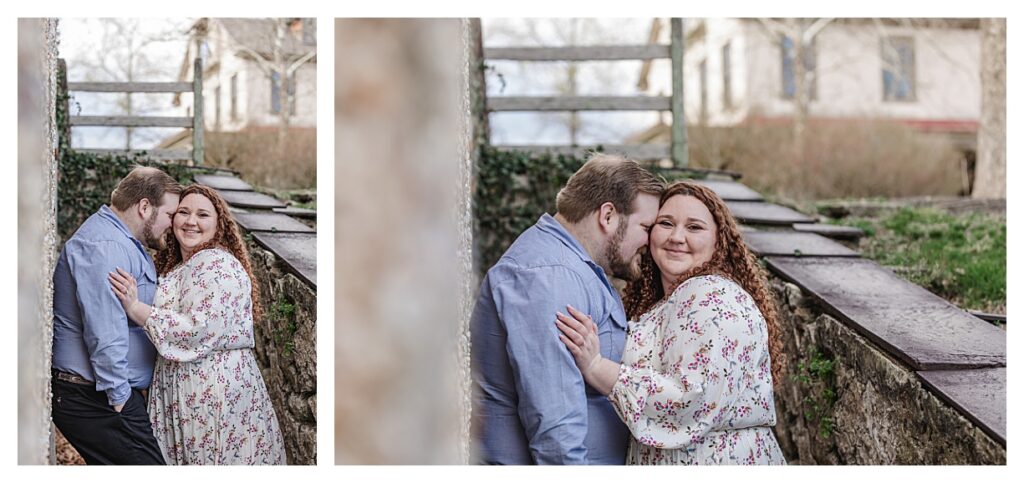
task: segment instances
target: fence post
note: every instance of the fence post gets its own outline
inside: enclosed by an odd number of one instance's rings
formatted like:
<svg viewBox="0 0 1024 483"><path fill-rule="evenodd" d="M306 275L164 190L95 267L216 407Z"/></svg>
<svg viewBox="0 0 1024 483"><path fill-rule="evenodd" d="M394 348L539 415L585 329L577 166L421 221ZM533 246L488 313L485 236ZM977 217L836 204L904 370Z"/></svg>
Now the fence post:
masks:
<svg viewBox="0 0 1024 483"><path fill-rule="evenodd" d="M203 113L202 58L196 58L194 64L193 91L193 130L192 137L193 143L192 158L194 165L199 166L203 165L204 155L203 144L204 146L204 130Z"/></svg>
<svg viewBox="0 0 1024 483"><path fill-rule="evenodd" d="M672 63L672 95L671 100L672 120L671 143L671 157L675 168L688 168L688 148L684 102L683 66L685 45L684 41L683 22L682 18L671 18L671 32L670 47Z"/></svg>

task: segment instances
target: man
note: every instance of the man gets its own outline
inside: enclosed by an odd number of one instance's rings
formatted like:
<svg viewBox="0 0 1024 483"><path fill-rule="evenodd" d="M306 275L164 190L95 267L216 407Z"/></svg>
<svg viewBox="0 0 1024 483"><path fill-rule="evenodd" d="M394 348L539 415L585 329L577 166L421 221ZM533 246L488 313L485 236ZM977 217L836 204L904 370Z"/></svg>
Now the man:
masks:
<svg viewBox="0 0 1024 483"><path fill-rule="evenodd" d="M63 247L54 274L54 325L52 371L52 412L55 425L89 464L165 464L149 420L144 393L151 383L156 354L143 329L130 323L108 281L108 274L119 267L131 273L138 282L138 299L152 306L157 280L155 265L145 248L159 250L165 246L164 236L177 209L181 187L166 173L152 167L138 167L121 180L111 195L111 206L104 205L84 222Z"/></svg>
<svg viewBox="0 0 1024 483"><path fill-rule="evenodd" d="M639 276L640 255L648 244L648 231L656 219L662 183L636 163L617 156L595 154L574 174L556 197L556 215L545 214L519 237L484 278L471 321L473 374L476 407L473 430L478 442L476 460L490 464L623 464L629 439L628 431L607 399L585 385L570 353L559 339L554 314L570 305L590 315L599 328L602 356L619 362L625 342L626 317L620 297L609 281L610 276L631 280Z"/></svg>

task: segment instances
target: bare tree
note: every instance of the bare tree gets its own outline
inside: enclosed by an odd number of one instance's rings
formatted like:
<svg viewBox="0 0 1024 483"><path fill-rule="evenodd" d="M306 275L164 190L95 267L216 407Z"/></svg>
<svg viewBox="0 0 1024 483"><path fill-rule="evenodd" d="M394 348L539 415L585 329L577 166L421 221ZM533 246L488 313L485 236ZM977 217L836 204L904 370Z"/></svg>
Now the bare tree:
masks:
<svg viewBox="0 0 1024 483"><path fill-rule="evenodd" d="M175 68L158 52L162 46L169 43L181 43L186 41L185 30L186 20L164 20L158 21L134 18L102 18L81 20L90 27L86 30L98 32L96 36L85 38L65 39L65 43L86 44L88 48L75 49L74 57L68 58L69 77L82 81L120 82L156 81L173 78ZM115 105L117 112L127 116L146 115L166 108L151 95L140 97L127 92L119 95ZM149 142L156 138L143 135L140 140L135 128L127 127L124 143L124 149L132 149L139 144L135 141Z"/></svg>
<svg viewBox="0 0 1024 483"><path fill-rule="evenodd" d="M291 109L295 101L294 89L288 89L294 81L295 72L302 66L316 57L316 48L300 55L295 55L287 47L292 26L302 19L290 18L274 18L268 23L267 40L270 48L265 52L258 52L244 45L240 45L240 50L254 60L266 77L272 81L276 75L278 82L272 83L278 90L278 97L281 101L281 107L278 112L280 122L277 137L277 144L279 151L279 156L284 157L283 150L286 144L285 140L291 123Z"/></svg>
<svg viewBox="0 0 1024 483"><path fill-rule="evenodd" d="M972 193L973 198L1006 198L1006 20L1002 18L984 18L980 24L982 36L981 61L981 78L982 92L981 115L978 137L976 173Z"/></svg>
<svg viewBox="0 0 1024 483"><path fill-rule="evenodd" d="M807 65L814 54L812 48L815 38L835 19L829 18L790 18L778 20L767 18L759 18L760 22L772 36L781 44L784 38L790 38L793 43L793 56L792 61L794 76L794 109L793 138L799 157L803 159L805 143L804 139L810 108L811 93L817 73L815 69L808 69Z"/></svg>

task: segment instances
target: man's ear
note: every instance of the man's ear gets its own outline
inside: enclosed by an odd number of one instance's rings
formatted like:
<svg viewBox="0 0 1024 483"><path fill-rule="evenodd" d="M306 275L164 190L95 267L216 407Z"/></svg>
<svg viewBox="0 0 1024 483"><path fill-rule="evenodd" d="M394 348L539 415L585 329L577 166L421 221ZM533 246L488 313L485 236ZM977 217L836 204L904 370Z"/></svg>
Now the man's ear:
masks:
<svg viewBox="0 0 1024 483"><path fill-rule="evenodd" d="M148 220L151 215L151 210L156 209L151 204L149 198L142 198L138 203L138 213L144 220Z"/></svg>
<svg viewBox="0 0 1024 483"><path fill-rule="evenodd" d="M618 228L618 223L621 221L619 215L613 203L609 202L605 202L598 208L598 223L602 232L608 234L615 233Z"/></svg>

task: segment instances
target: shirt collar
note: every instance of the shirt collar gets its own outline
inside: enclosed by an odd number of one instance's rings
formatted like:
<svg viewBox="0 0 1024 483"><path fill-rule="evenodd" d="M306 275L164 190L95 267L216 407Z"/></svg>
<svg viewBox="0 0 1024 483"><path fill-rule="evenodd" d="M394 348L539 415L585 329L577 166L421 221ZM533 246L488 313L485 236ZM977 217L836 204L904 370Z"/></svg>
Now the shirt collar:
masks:
<svg viewBox="0 0 1024 483"><path fill-rule="evenodd" d="M551 234L579 256L582 260L590 265L597 266L591 257L578 240L573 237L560 222L550 215L546 213L541 216L537 225L541 231Z"/></svg>
<svg viewBox="0 0 1024 483"><path fill-rule="evenodd" d="M536 224L541 231L552 235L580 257L599 277L616 303L616 308L612 310L611 317L619 327L626 328L626 319L621 300L617 292L610 282L603 268L598 265L578 241L553 217L545 213Z"/></svg>
<svg viewBox="0 0 1024 483"><path fill-rule="evenodd" d="M101 206L98 213L101 217L105 218L109 221L120 231L132 240L138 241L125 224L106 204Z"/></svg>

